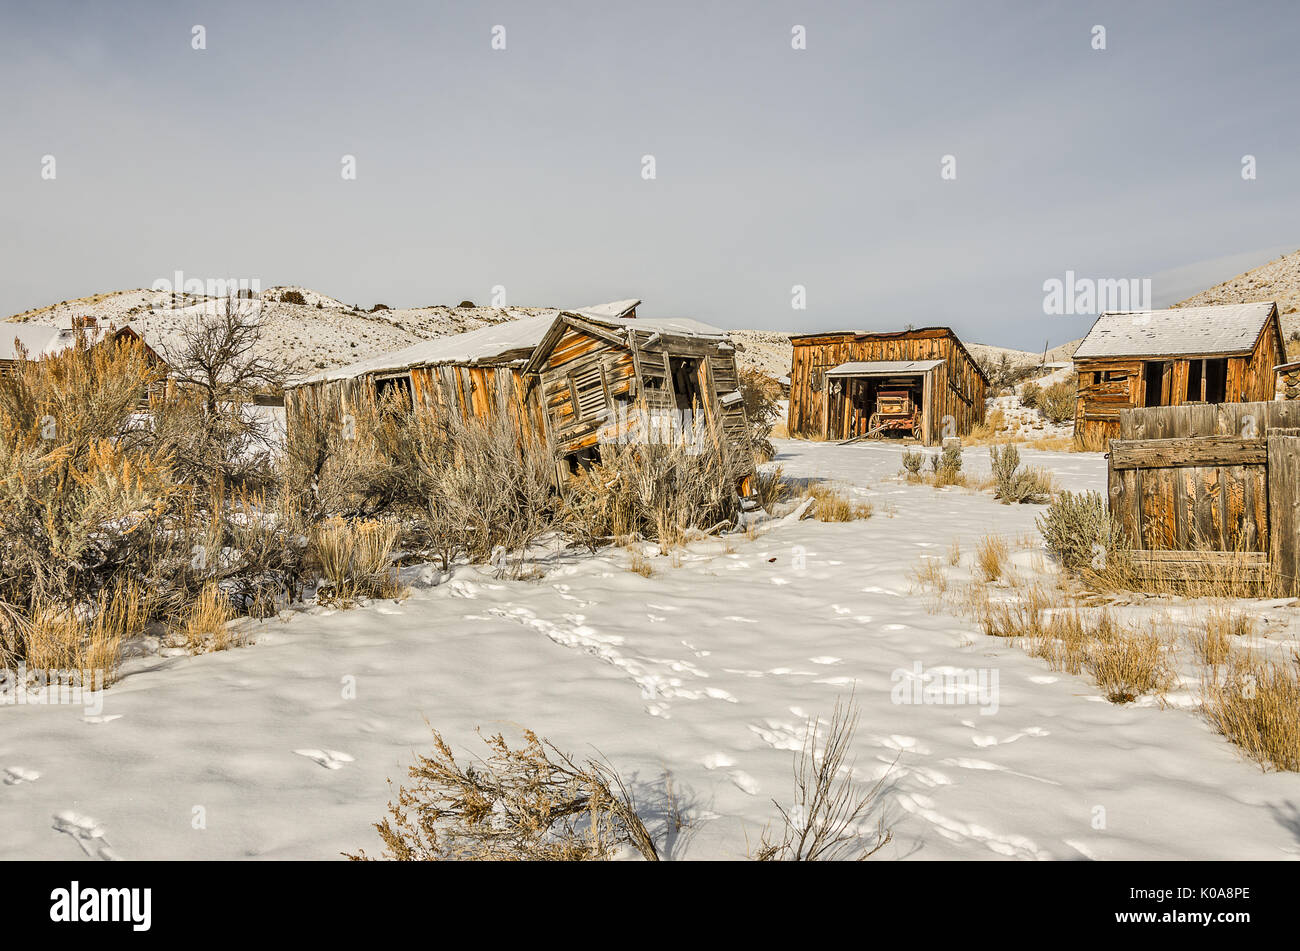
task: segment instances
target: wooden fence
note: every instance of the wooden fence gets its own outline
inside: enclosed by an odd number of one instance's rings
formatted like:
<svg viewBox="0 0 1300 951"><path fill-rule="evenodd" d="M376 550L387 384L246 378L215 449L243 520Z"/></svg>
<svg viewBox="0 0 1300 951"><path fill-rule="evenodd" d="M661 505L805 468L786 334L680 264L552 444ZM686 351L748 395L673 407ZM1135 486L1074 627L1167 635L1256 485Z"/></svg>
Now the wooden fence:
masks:
<svg viewBox="0 0 1300 951"><path fill-rule="evenodd" d="M1108 484L1110 510L1134 543L1133 562L1143 575L1209 580L1232 566L1263 579L1271 569L1286 590L1296 592L1300 546L1300 403L1276 401L1227 404L1199 404L1126 410L1120 412L1120 438L1110 441Z"/></svg>

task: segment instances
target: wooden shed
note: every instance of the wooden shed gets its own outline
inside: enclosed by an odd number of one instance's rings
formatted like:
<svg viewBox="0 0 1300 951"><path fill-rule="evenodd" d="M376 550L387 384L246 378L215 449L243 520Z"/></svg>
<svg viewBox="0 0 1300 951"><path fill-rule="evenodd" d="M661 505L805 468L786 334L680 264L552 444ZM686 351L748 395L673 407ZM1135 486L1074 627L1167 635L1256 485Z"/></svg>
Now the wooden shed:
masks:
<svg viewBox="0 0 1300 951"><path fill-rule="evenodd" d="M752 448L738 381L734 347L724 331L684 318L622 318L565 312L555 321L535 350L525 370L536 378L549 443L557 456L572 469L598 457L601 443L628 437L637 426L643 428L636 438L654 439L656 423L669 422L679 435L706 434L716 443L724 440L746 467L753 468Z"/></svg>
<svg viewBox="0 0 1300 951"><path fill-rule="evenodd" d="M1105 313L1096 322L1073 355L1078 381L1074 438L1083 445L1100 447L1119 434L1122 409L1273 400L1276 387L1275 368L1286 360L1277 306L1272 302Z"/></svg>
<svg viewBox="0 0 1300 951"><path fill-rule="evenodd" d="M791 336L793 347L788 425L791 437L842 440L872 435L912 436L927 446L941 444L945 436L963 436L985 417L986 376L952 330L943 326L883 333L850 331Z"/></svg>
<svg viewBox="0 0 1300 951"><path fill-rule="evenodd" d="M21 359L36 360L44 356L52 356L72 347L80 335L92 346L107 341L131 340L139 344L153 364L163 364L162 357L132 328L128 326L101 325L94 317L77 317L65 326L57 326L27 323L16 323L0 332L0 374L11 372Z"/></svg>
<svg viewBox="0 0 1300 951"><path fill-rule="evenodd" d="M469 332L428 340L404 349L310 376L285 387L286 428L291 432L307 420L324 420L336 425L350 415L361 417L373 402L391 392L405 394L415 407L445 407L463 417L486 421L506 415L520 428L521 433L541 438L544 431L539 406L532 393L532 383L524 374L524 365L556 317L544 314L484 327Z"/></svg>

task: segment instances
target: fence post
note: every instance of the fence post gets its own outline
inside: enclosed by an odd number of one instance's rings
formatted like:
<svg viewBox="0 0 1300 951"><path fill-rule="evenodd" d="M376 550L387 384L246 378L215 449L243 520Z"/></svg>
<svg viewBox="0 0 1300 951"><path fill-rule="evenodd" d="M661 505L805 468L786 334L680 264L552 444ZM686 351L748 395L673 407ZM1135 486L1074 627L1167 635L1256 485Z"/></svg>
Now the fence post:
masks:
<svg viewBox="0 0 1300 951"><path fill-rule="evenodd" d="M1279 429L1270 431L1267 436L1270 563L1273 571L1282 582L1288 595L1297 594L1297 581L1300 576L1300 478L1300 429Z"/></svg>

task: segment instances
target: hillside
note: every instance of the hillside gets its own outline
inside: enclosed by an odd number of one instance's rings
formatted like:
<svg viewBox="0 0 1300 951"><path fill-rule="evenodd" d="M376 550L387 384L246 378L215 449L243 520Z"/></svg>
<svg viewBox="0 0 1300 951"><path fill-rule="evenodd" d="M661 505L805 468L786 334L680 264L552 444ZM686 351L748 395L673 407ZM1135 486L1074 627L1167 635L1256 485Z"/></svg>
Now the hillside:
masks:
<svg viewBox="0 0 1300 951"><path fill-rule="evenodd" d="M1300 333L1300 250L1233 277L1172 306L1178 307L1271 300L1276 302L1282 321L1284 335L1288 338Z"/></svg>
<svg viewBox="0 0 1300 951"><path fill-rule="evenodd" d="M418 342L516 318L557 312L555 307L465 307L441 305L393 309L379 305L367 310L298 285L267 287L262 294L265 352L298 375L348 364ZM218 305L216 299L141 288L95 295L18 313L9 321L56 325L74 316L89 316L121 326L129 322L149 340L165 341L199 313ZM1300 335L1300 254L1300 250L1243 273L1180 302L1174 307L1270 300L1277 300L1286 336ZM792 349L786 334L774 331L732 330L741 363L778 377L789 374ZM1043 354L970 342L967 347L977 359L999 360L1004 354L1016 362L1038 362ZM1069 361L1080 341L1076 340L1049 349L1047 362ZM285 294L302 297L304 304L285 302Z"/></svg>

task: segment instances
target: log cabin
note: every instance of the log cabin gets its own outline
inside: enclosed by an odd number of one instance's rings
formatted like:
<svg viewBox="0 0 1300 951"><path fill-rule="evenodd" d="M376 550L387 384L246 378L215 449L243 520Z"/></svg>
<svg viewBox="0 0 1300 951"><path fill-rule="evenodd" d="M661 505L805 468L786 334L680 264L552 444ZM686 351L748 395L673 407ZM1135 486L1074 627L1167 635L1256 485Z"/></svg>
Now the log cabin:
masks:
<svg viewBox="0 0 1300 951"><path fill-rule="evenodd" d="M1073 354L1078 383L1076 400L1075 439L1080 445L1097 448L1118 437L1120 410L1147 407L1267 401L1274 399L1276 387L1275 368L1286 360L1278 311L1275 302L1249 303L1106 313L1099 318Z"/></svg>
<svg viewBox="0 0 1300 951"><path fill-rule="evenodd" d="M620 318L587 313L563 313L549 329L529 360L526 372L536 379L548 442L559 463L562 476L599 458L601 444L627 439L705 438L714 445L726 445L748 473L739 488L742 498L751 492L753 469L753 451L741 393L734 346L724 331L686 318ZM671 433L664 434L663 422L668 421Z"/></svg>
<svg viewBox="0 0 1300 951"><path fill-rule="evenodd" d="M985 418L985 393L988 379L953 331L943 326L892 332L833 332L791 336L793 348L788 426L791 437L845 441L870 435L913 437L926 446L940 445L945 437L962 437Z"/></svg>

